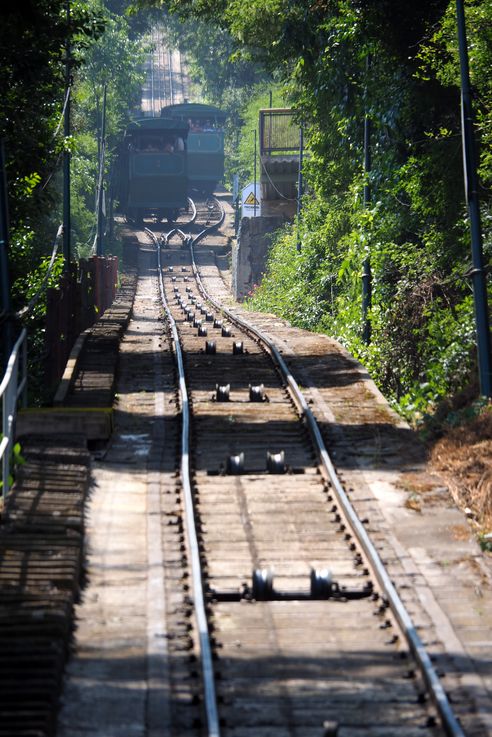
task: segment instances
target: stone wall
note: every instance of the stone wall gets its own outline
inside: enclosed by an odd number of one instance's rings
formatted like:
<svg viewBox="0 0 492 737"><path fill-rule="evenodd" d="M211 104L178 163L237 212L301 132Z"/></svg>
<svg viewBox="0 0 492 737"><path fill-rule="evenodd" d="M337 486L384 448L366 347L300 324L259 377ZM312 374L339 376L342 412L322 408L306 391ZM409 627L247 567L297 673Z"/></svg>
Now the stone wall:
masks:
<svg viewBox="0 0 492 737"><path fill-rule="evenodd" d="M241 218L237 239L233 247L232 256L232 288L234 296L237 300L243 300L253 288L257 284L261 282L266 266L267 255L271 244L271 237L274 231L281 227L287 221L283 215L269 217Z"/></svg>

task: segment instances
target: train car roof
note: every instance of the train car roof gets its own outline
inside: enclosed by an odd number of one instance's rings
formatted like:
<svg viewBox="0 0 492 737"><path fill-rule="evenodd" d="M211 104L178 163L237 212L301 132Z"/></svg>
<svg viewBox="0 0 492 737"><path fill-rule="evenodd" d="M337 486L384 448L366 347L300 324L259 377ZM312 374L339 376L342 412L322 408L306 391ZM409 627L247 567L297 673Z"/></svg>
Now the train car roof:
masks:
<svg viewBox="0 0 492 737"><path fill-rule="evenodd" d="M181 117L212 116L221 120L225 120L227 116L227 113L215 106L201 103L181 103L163 107L161 110L161 116Z"/></svg>
<svg viewBox="0 0 492 737"><path fill-rule="evenodd" d="M150 117L137 120L130 123L127 127L126 132L128 133L141 132L150 132L169 131L178 133L185 136L188 132L188 124L174 118L168 117L152 118Z"/></svg>

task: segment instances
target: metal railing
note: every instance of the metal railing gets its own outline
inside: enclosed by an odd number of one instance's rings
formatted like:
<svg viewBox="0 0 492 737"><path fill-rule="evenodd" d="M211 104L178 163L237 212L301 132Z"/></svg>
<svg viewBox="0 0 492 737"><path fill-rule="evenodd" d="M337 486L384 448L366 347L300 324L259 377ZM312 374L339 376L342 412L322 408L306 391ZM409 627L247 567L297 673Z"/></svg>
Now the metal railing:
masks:
<svg viewBox="0 0 492 737"><path fill-rule="evenodd" d="M299 154L299 124L295 122L293 110L286 108L274 108L270 109L260 109L259 114L260 144L260 156L268 156L286 154Z"/></svg>
<svg viewBox="0 0 492 737"><path fill-rule="evenodd" d="M2 401L2 432L0 442L0 458L2 462L2 484L0 500L0 511L3 510L4 502L10 487L11 453L15 430L15 422L18 402L21 397L23 406L27 405L27 332L23 329L13 349L8 362L5 374L0 385L0 397Z"/></svg>

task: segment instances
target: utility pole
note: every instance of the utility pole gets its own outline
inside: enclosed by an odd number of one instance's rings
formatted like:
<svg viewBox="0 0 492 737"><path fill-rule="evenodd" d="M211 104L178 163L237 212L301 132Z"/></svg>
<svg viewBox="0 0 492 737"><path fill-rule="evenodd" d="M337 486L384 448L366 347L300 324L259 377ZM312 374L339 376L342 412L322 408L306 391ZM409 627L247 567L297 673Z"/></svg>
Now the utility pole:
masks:
<svg viewBox="0 0 492 737"><path fill-rule="evenodd" d="M257 156L257 131L255 127L254 132L254 191L254 217L256 217L256 206L257 200L256 195L257 189L256 182Z"/></svg>
<svg viewBox="0 0 492 737"><path fill-rule="evenodd" d="M5 165L5 159L4 142L2 138L0 141L0 293L0 312L2 316L3 328L3 349L1 357L2 363L1 367L3 376L3 371L6 367L11 350L13 346L13 336L11 318L11 309L10 286L8 254L9 248L9 223L8 212L7 183Z"/></svg>
<svg viewBox="0 0 492 737"><path fill-rule="evenodd" d="M114 167L114 163L110 164L109 178L108 217L108 227L107 234L110 240L113 234L113 218L114 202L115 176Z"/></svg>
<svg viewBox="0 0 492 737"><path fill-rule="evenodd" d="M481 395L491 398L492 394L491 359L490 352L490 336L486 276L484 263L478 185L477 164L473 123L473 112L471 98L467 40L463 0L456 0L457 21L461 79L461 108L465 196L467 201L470 224L472 257L473 266L469 274L472 278L474 298L480 390Z"/></svg>
<svg viewBox="0 0 492 737"><path fill-rule="evenodd" d="M296 246L299 253L301 250L301 245L299 227L300 229L300 218L302 206L303 184L303 127L301 124L299 132L299 158L298 181L297 211L297 242Z"/></svg>
<svg viewBox="0 0 492 737"><path fill-rule="evenodd" d="M107 88L104 84L103 95L101 129L99 152L100 150L99 165L98 188L97 219L97 236L96 255L103 256L104 215L103 208L103 199L104 191L103 187L104 179L105 151L106 108L106 102Z"/></svg>
<svg viewBox="0 0 492 737"><path fill-rule="evenodd" d="M66 7L67 30L66 47L65 74L65 93L66 91L64 118L64 130L65 144L63 158L63 246L64 268L67 273L70 269L71 249L71 214L70 191L70 175L71 153L67 145L67 140L70 134L71 61L70 32L70 2L67 2Z"/></svg>
<svg viewBox="0 0 492 737"><path fill-rule="evenodd" d="M369 317L369 312L372 302L372 276L370 258L370 254L367 253L363 263L362 280L362 307L363 329L363 341L368 345L371 340L371 325ZM371 122L367 110L367 99L366 101L366 111L364 119L364 175L365 179L364 186L364 208L368 209L371 203L371 192L369 178L372 166L371 153ZM366 60L366 71L370 70L370 55Z"/></svg>
<svg viewBox="0 0 492 737"><path fill-rule="evenodd" d="M369 344L371 340L371 325L369 317L369 312L372 302L372 276L370 258L369 252L367 253L363 263L362 280L362 305L363 327L363 339L366 344ZM371 171L371 145L370 141L371 135L371 122L366 113L364 124L364 173L365 177L364 192L364 208L369 208L371 201L371 193L368 178Z"/></svg>
<svg viewBox="0 0 492 737"><path fill-rule="evenodd" d="M239 176L237 172L233 176L233 199L235 215L234 216L234 225L235 235L237 236L239 221Z"/></svg>

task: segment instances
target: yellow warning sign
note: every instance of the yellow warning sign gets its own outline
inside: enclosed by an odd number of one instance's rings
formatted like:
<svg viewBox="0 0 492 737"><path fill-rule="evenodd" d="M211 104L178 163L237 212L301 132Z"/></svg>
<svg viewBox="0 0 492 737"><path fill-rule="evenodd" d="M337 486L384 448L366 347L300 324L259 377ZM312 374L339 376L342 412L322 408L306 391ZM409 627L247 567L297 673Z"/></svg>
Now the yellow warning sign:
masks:
<svg viewBox="0 0 492 737"><path fill-rule="evenodd" d="M255 196L254 191L250 192L247 198L245 199L244 204L252 206L256 205L259 206L259 202Z"/></svg>

